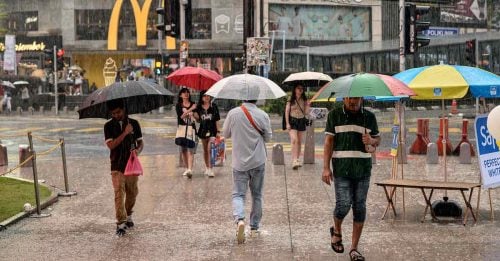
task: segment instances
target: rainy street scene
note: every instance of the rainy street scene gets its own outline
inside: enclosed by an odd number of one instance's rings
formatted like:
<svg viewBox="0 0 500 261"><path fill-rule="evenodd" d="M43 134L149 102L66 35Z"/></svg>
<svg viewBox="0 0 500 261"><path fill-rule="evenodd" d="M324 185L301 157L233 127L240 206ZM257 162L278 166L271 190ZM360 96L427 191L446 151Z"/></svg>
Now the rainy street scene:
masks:
<svg viewBox="0 0 500 261"><path fill-rule="evenodd" d="M500 260L500 221L500 13L500 0L222 0L202 1L180 0L120 0L116 1L78 0L5 0L0 2L0 260L448 260Z"/></svg>

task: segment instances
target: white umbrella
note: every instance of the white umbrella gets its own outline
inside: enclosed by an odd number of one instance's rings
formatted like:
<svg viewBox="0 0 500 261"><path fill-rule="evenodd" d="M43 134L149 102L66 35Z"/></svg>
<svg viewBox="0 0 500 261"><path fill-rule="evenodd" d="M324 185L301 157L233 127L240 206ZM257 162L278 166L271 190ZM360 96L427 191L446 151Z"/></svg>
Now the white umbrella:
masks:
<svg viewBox="0 0 500 261"><path fill-rule="evenodd" d="M266 78L250 74L239 74L224 78L213 85L205 94L215 98L222 99L245 100L253 100L274 99L286 96L286 93L274 82Z"/></svg>
<svg viewBox="0 0 500 261"><path fill-rule="evenodd" d="M84 70L79 66L75 64L71 66L70 65L69 70L75 71L79 71L80 72Z"/></svg>
<svg viewBox="0 0 500 261"><path fill-rule="evenodd" d="M25 81L17 81L12 84L16 85L29 85L29 82Z"/></svg>
<svg viewBox="0 0 500 261"><path fill-rule="evenodd" d="M0 79L0 85L11 88L15 89L16 87L9 81L1 81Z"/></svg>
<svg viewBox="0 0 500 261"><path fill-rule="evenodd" d="M299 81L300 82L306 82L312 84L312 85L321 86L329 82L333 81L333 80L330 76L323 73L317 72L305 71L307 72L294 73L289 75L283 82L288 84Z"/></svg>

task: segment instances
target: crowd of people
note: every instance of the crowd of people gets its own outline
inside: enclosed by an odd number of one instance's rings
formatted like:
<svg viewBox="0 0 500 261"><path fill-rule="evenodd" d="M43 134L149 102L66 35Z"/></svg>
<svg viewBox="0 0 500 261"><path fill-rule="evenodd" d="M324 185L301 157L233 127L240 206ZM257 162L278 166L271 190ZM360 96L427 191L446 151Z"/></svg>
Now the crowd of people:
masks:
<svg viewBox="0 0 500 261"><path fill-rule="evenodd" d="M182 88L179 92L176 106L177 122L180 130L185 129L185 136L189 132L194 132L201 141L205 168L204 174L211 178L215 176L210 160L208 143L219 135L232 140L232 175L233 179L232 200L232 214L236 228L236 241L241 244L245 242L245 227L249 225L251 237L258 236L262 217L263 189L267 161L266 142L271 141L272 131L269 115L256 105L257 100L243 100L241 106L232 109L228 112L221 129L219 122L221 118L217 106L213 104L211 97L201 91L198 103L192 101L190 89ZM331 238L331 249L337 253L344 253L344 246L342 240L342 222L352 207L353 213L352 241L349 253L350 260L364 260L363 255L357 250L366 216L366 200L369 187L371 171L371 154L380 143L377 121L374 114L362 108L362 98L344 98L344 106L330 111L327 117L324 145L322 181L329 185L333 185L336 201L333 212L332 223L328 228ZM104 125L105 141L110 151L112 181L115 194L116 234L122 236L134 225L132 218L133 209L137 195L137 176L127 176L123 174L127 160L134 149L138 154L143 147L141 127L137 121L128 117L123 108L123 103L111 103L107 106L113 118ZM285 111L286 128L289 132L292 149L291 161L292 169L297 170L302 164L300 160L302 140L308 119L309 105L302 85L298 84L293 89L291 95L287 101ZM190 179L193 175L193 160L196 147L180 144L179 150L185 169L182 175ZM245 197L250 188L252 205L248 223L245 211ZM195 129L198 121L199 128Z"/></svg>

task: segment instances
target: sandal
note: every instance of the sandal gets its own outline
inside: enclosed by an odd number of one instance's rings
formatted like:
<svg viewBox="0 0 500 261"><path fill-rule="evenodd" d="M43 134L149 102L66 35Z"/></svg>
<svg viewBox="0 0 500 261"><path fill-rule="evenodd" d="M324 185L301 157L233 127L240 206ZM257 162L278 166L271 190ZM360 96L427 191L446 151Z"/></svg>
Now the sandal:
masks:
<svg viewBox="0 0 500 261"><path fill-rule="evenodd" d="M340 238L340 240L336 242L331 242L331 246L333 251L337 253L343 253L344 251L344 247L342 243L342 235L334 232L334 227L330 227L330 234L332 238L334 236Z"/></svg>
<svg viewBox="0 0 500 261"><path fill-rule="evenodd" d="M351 261L364 261L365 259L360 252L359 253L356 249L352 249L349 254L350 258Z"/></svg>

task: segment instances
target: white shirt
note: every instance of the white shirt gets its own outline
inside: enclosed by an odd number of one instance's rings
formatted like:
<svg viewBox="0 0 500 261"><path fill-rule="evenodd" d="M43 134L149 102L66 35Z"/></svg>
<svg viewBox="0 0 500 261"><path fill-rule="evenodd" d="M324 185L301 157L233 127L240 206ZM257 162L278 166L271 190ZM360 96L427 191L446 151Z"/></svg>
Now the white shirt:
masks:
<svg viewBox="0 0 500 261"><path fill-rule="evenodd" d="M265 163L267 158L267 153L265 143L271 139L272 135L271 123L268 115L262 110L252 103L243 103L251 115L255 123L264 133L262 136L253 126L240 107L235 108L229 111L223 125L223 137L232 139L232 168L238 171L247 171L255 168Z"/></svg>

